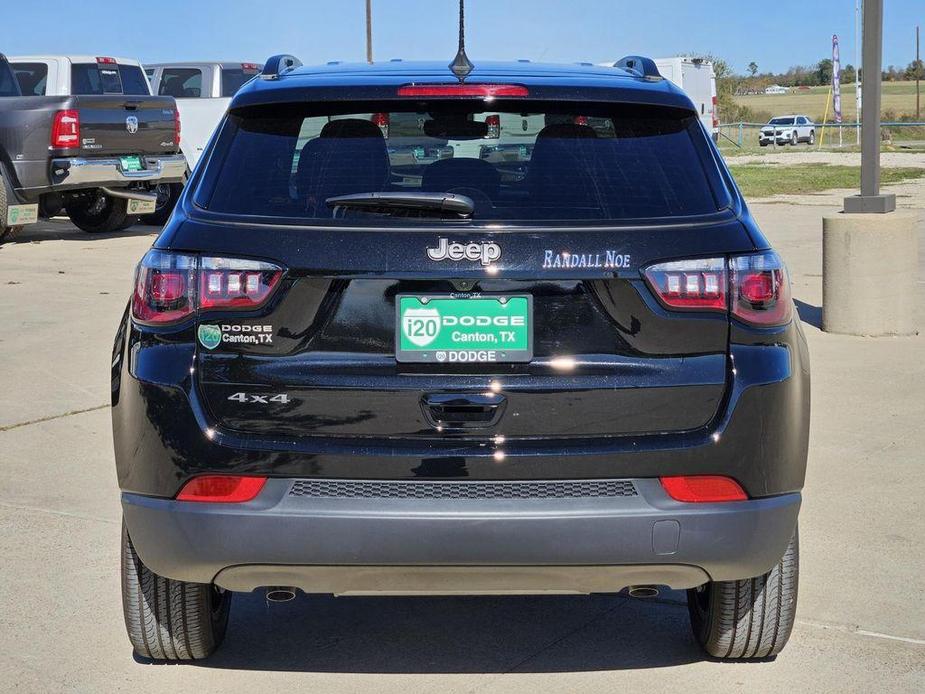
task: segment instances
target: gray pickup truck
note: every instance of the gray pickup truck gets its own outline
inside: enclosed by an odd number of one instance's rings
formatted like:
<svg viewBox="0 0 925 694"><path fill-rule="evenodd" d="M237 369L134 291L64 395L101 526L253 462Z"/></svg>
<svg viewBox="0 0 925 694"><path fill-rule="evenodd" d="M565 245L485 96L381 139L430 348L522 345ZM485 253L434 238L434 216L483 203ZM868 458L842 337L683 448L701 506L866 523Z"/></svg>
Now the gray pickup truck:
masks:
<svg viewBox="0 0 925 694"><path fill-rule="evenodd" d="M13 236L22 225L66 211L74 224L86 232L109 232L129 227L143 214L155 212L157 184L182 181L187 164L179 149L180 121L174 98L142 94L104 93L57 96L23 96L17 78L6 58L0 53L0 240ZM99 74L103 82L112 71L118 71L118 64L100 57Z"/></svg>

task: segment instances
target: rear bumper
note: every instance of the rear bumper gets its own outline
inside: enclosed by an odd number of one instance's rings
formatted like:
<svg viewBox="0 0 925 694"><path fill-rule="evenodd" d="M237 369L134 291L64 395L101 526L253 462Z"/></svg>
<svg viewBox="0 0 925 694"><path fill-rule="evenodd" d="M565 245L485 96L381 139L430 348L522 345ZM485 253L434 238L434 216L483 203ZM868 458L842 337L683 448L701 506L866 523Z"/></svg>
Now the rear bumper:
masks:
<svg viewBox="0 0 925 694"><path fill-rule="evenodd" d="M249 591L267 585L290 585L309 592L343 593L614 592L632 584L661 584L682 590L712 580L742 579L765 573L781 557L794 530L801 500L798 493L724 504L686 504L671 500L655 479L633 479L637 493L633 496L564 498L476 499L293 496L291 480L272 479L255 501L242 504L205 504L159 499L124 493L121 500L127 527L142 561L157 574L180 580L217 584L230 590Z"/></svg>
<svg viewBox="0 0 925 694"><path fill-rule="evenodd" d="M87 158L83 157L60 157L52 159L50 163L46 160L14 162L16 177L23 187L17 188L18 197L30 202L35 202L41 194L102 187L125 187L135 183L161 183L182 182L187 168L186 160L181 153L143 156L144 168L138 171L124 171L118 157Z"/></svg>

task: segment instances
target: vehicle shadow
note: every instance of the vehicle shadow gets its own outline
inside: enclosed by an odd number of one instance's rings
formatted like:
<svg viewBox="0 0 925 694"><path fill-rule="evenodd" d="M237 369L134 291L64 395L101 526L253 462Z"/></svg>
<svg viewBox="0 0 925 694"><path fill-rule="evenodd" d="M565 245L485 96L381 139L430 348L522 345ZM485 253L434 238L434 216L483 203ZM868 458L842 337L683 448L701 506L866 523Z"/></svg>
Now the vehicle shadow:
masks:
<svg viewBox="0 0 925 694"><path fill-rule="evenodd" d="M87 233L77 228L67 218L57 218L50 220L45 220L23 227L14 239L1 243L0 249L7 246L13 246L17 244L59 240L67 241L93 242L116 238L153 236L161 232L161 226L138 224L120 231L95 234Z"/></svg>
<svg viewBox="0 0 925 694"><path fill-rule="evenodd" d="M593 671L669 667L708 659L692 639L683 592L668 591L655 600L640 600L621 595L570 596L362 597L303 596L282 604L266 602L262 593L235 595L225 644L214 656L193 665L217 669L335 673L392 674L404 673L447 674L524 672L539 673Z"/></svg>
<svg viewBox="0 0 925 694"><path fill-rule="evenodd" d="M799 316L802 321L819 329L822 329L822 307L809 304L798 299L793 300L797 307Z"/></svg>

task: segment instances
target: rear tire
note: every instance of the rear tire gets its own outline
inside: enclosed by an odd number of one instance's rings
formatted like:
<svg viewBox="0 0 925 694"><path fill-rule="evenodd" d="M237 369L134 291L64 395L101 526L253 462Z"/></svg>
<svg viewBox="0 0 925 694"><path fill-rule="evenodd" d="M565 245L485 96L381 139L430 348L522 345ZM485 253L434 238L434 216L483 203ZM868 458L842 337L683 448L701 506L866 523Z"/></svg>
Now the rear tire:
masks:
<svg viewBox="0 0 925 694"><path fill-rule="evenodd" d="M688 591L688 605L692 627L696 639L707 653L716 658L729 660L763 658L778 655L787 643L793 626L797 603L799 550L797 529L782 558L768 573L751 579L712 582Z"/></svg>
<svg viewBox="0 0 925 694"><path fill-rule="evenodd" d="M144 565L137 554L123 522L122 534L121 571L123 611L128 635L136 653L143 657L158 660L189 660L206 658L221 644L226 631L232 594L220 591L212 585L177 581L157 575Z"/></svg>
<svg viewBox="0 0 925 694"><path fill-rule="evenodd" d="M6 226L5 224L7 217L7 210L8 206L5 185L0 175L0 243L13 240L22 228L22 226Z"/></svg>
<svg viewBox="0 0 925 694"><path fill-rule="evenodd" d="M174 208L183 189L183 184L179 183L172 183L168 184L159 184L155 191L158 197L155 212L144 216L143 223L162 226L167 222Z"/></svg>
<svg viewBox="0 0 925 694"><path fill-rule="evenodd" d="M798 145L799 141L799 139L796 130L791 133L790 141L790 145L794 147Z"/></svg>
<svg viewBox="0 0 925 694"><path fill-rule="evenodd" d="M88 233L105 233L120 230L131 224L128 220L135 219L127 214L127 200L122 198L115 198L99 192L90 198L72 202L66 208L67 213L73 223L82 230Z"/></svg>
<svg viewBox="0 0 925 694"><path fill-rule="evenodd" d="M811 146L815 144L815 135L814 131L811 131L809 137L808 144Z"/></svg>

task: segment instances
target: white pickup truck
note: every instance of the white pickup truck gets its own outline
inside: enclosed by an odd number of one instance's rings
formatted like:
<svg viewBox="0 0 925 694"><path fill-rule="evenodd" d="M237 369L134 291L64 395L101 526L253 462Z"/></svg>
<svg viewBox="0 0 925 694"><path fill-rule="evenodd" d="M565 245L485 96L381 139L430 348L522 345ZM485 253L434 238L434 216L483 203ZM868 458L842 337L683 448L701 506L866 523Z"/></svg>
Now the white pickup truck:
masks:
<svg viewBox="0 0 925 694"><path fill-rule="evenodd" d="M262 69L262 64L246 62L204 62L190 61L149 64L144 69L155 95L175 97L182 125L180 147L187 161L189 171L193 170L212 134L227 109L232 97L242 85L259 74ZM160 196L168 196L163 206L166 211L164 221L173 207L182 188L182 184L172 184L165 190L158 190Z"/></svg>

